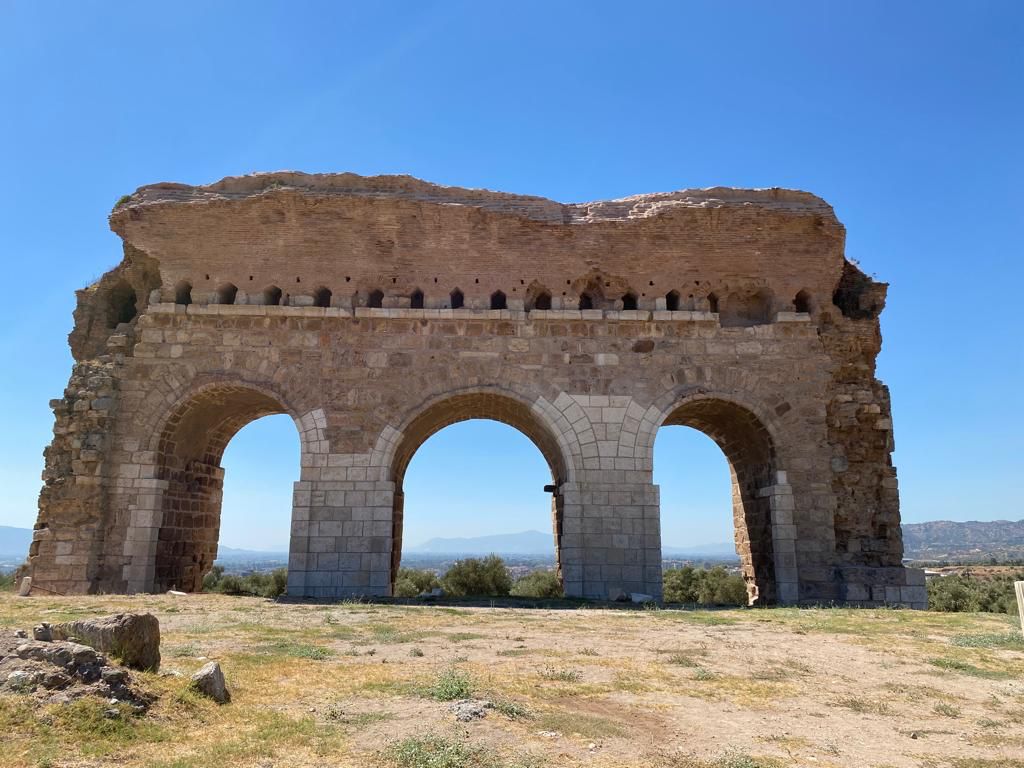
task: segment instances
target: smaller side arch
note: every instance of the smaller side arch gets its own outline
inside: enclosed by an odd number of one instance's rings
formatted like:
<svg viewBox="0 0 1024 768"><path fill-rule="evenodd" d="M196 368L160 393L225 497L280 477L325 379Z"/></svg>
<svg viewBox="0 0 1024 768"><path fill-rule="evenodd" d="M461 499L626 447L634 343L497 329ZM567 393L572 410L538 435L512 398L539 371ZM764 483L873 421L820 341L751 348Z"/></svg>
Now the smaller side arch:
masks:
<svg viewBox="0 0 1024 768"><path fill-rule="evenodd" d="M642 420L637 439L637 451L653 458L653 443L660 426L680 425L694 428L712 439L726 456L732 480L733 510L736 544L751 603L764 604L796 601L797 577L792 493L777 455L773 421L763 410L745 402L738 395L699 391L668 393L649 409Z"/></svg>

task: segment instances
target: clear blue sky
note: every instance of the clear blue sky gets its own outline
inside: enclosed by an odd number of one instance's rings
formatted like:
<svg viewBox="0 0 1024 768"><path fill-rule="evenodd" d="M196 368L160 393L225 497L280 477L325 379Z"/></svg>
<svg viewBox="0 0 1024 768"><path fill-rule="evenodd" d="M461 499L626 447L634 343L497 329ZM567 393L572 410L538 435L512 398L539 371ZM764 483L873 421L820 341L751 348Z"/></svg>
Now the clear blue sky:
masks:
<svg viewBox="0 0 1024 768"><path fill-rule="evenodd" d="M598 3L594 2L212 3L0 2L0 236L6 309L0 331L4 428L0 433L0 524L31 526L52 416L46 401L61 394L72 363L66 345L75 291L120 260L119 243L105 218L116 198L142 184L164 180L202 183L258 169L410 174L441 183L506 190L577 201L710 185L794 187L813 191L831 202L848 229L848 256L891 285L879 371L892 390L904 520L1024 517L1020 493L1022 435L1022 225L1024 221L1024 4L1017 2ZM416 455L407 479L407 540L548 527L545 467L526 439L502 426L470 423L441 432ZM274 418L249 426L228 448L223 543L264 547L285 539L290 483L297 474L297 441L289 421ZM731 519L724 459L706 439L677 430L659 436L655 468L663 490L665 541L676 544L729 540ZM461 489L457 506L448 492L457 477Z"/></svg>

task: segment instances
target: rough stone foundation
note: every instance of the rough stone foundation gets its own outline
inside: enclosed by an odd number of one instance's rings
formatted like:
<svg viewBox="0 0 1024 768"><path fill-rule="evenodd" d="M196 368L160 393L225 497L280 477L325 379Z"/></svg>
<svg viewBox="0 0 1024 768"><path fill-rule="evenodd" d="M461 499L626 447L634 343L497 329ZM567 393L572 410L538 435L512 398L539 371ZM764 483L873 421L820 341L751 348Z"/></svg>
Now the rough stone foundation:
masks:
<svg viewBox="0 0 1024 768"><path fill-rule="evenodd" d="M811 194L786 190L697 189L570 206L538 198L436 186L410 178L278 173L231 178L201 188L165 183L141 188L116 206L109 221L125 245L125 261L80 294L70 341L76 362L64 398L53 402L56 418L30 561L33 585L63 593L197 590L216 556L223 477L219 459L236 431L265 414L288 413L301 437L301 475L294 487L288 593L324 599L390 593L401 554L404 470L420 445L443 426L473 417L500 420L526 433L546 458L551 470L553 536L566 595L603 598L620 590L662 595L659 491L652 481L652 448L659 427L677 423L700 429L719 444L731 465L736 539L752 601L762 604L827 603L926 605L923 574L903 568L889 392L874 376L885 290L844 259L844 230L827 204Z"/></svg>

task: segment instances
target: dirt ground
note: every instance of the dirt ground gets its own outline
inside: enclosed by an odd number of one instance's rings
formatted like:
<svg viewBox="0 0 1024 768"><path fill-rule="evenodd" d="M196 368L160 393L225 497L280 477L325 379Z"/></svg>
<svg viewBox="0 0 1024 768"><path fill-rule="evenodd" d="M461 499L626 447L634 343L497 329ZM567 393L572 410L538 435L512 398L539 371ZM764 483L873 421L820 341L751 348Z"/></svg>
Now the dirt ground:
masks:
<svg viewBox="0 0 1024 768"><path fill-rule="evenodd" d="M163 663L160 674L135 673L135 681L160 697L146 716L108 720L83 705L66 711L17 694L0 695L0 766L110 765L179 768L222 766L507 766L654 766L658 768L744 768L802 766L865 768L1024 768L1024 644L1015 617L888 610L794 609L695 611L571 607L560 609L285 603L220 595L20 598L0 596L0 632L31 628L34 623L127 611L152 612L161 620ZM188 691L188 675L211 658L222 663L234 700L220 707ZM457 723L450 698L486 699L494 705L483 718Z"/></svg>

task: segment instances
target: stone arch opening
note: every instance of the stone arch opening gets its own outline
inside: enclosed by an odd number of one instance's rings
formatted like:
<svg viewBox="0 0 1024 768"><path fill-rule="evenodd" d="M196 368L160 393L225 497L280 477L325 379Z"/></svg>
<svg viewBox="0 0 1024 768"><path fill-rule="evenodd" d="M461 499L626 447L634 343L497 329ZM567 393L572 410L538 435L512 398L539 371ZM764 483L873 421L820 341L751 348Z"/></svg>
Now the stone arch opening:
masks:
<svg viewBox="0 0 1024 768"><path fill-rule="evenodd" d="M280 306L283 293L279 287L271 285L263 289L262 296L262 304L269 306Z"/></svg>
<svg viewBox="0 0 1024 768"><path fill-rule="evenodd" d="M372 308L383 308L383 303L384 295L382 291L378 289L374 289L368 294L367 301L367 307Z"/></svg>
<svg viewBox="0 0 1024 768"><path fill-rule="evenodd" d="M792 556L792 538L780 538L784 531L777 527L784 516L789 523L792 497L785 498L788 487L781 483L772 438L764 424L752 411L732 401L716 398L698 398L683 402L670 411L661 426L685 426L701 432L717 444L728 463L731 486L734 540L750 604L763 605L776 603L780 598L776 565L778 557Z"/></svg>
<svg viewBox="0 0 1024 768"><path fill-rule="evenodd" d="M622 300L622 309L627 311L630 310L638 310L638 300L636 295L630 292L623 295Z"/></svg>
<svg viewBox="0 0 1024 768"><path fill-rule="evenodd" d="M528 295L525 305L526 311L539 310L550 310L552 307L552 296L550 292L543 288L532 286Z"/></svg>
<svg viewBox="0 0 1024 768"><path fill-rule="evenodd" d="M677 290L672 290L665 296L666 304L666 311L678 311L680 308L680 294Z"/></svg>
<svg viewBox="0 0 1024 768"><path fill-rule="evenodd" d="M175 289L175 304L182 305L190 305L192 302L191 291L192 293L192 285L188 280L183 280L176 284Z"/></svg>
<svg viewBox="0 0 1024 768"><path fill-rule="evenodd" d="M225 283L218 287L215 294L215 304L228 305L234 304L237 296L238 289L233 283Z"/></svg>
<svg viewBox="0 0 1024 768"><path fill-rule="evenodd" d="M772 294L766 289L760 289L749 292L738 291L729 294L721 305L720 316L720 324L724 327L747 327L769 323L771 319L772 301Z"/></svg>
<svg viewBox="0 0 1024 768"><path fill-rule="evenodd" d="M329 288L321 286L316 289L313 294L313 306L324 308L331 306L332 292Z"/></svg>
<svg viewBox="0 0 1024 768"><path fill-rule="evenodd" d="M804 290L800 290L796 295L793 303L795 312L800 313L811 313L812 309L810 294Z"/></svg>
<svg viewBox="0 0 1024 768"><path fill-rule="evenodd" d="M505 293L500 290L493 292L490 298L490 309L495 310L502 310L507 309L507 301Z"/></svg>
<svg viewBox="0 0 1024 768"><path fill-rule="evenodd" d="M551 485L545 489L552 490L551 515L555 546L556 568L561 580L562 498L559 487L568 479L568 462L554 432L538 418L529 405L511 396L489 392L476 392L455 395L432 404L419 414L403 429L390 463L390 478L394 484L394 495L392 525L391 584L393 588L400 564L403 540L405 499L403 487L406 471L414 455L431 436L453 424L476 419L493 420L510 426L522 433L536 446L546 460L551 473Z"/></svg>
<svg viewBox="0 0 1024 768"><path fill-rule="evenodd" d="M594 308L594 300L590 293L584 291L579 298L579 310L589 310Z"/></svg>
<svg viewBox="0 0 1024 768"><path fill-rule="evenodd" d="M137 296L135 291L127 281L119 280L110 289L108 296L107 327L113 328L122 323L129 323L137 316Z"/></svg>
<svg viewBox="0 0 1024 768"><path fill-rule="evenodd" d="M217 554L224 475L221 460L228 443L244 427L262 417L277 414L291 414L276 396L245 385L225 384L204 388L175 407L159 434L156 451L156 475L162 486L153 522L154 534L152 558L151 590L157 592L175 589L191 592L201 589L203 576L211 569ZM296 476L299 461L296 456Z"/></svg>
<svg viewBox="0 0 1024 768"><path fill-rule="evenodd" d="M450 293L450 309L459 309L464 307L464 293L459 289L457 288Z"/></svg>
<svg viewBox="0 0 1024 768"><path fill-rule="evenodd" d="M424 309L424 294L422 290L416 288L410 296L410 308L415 309Z"/></svg>

